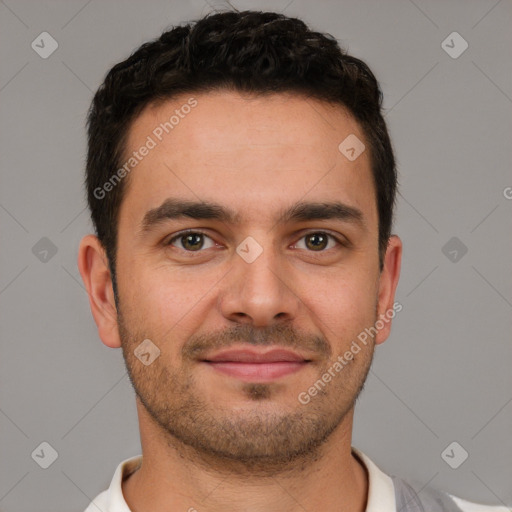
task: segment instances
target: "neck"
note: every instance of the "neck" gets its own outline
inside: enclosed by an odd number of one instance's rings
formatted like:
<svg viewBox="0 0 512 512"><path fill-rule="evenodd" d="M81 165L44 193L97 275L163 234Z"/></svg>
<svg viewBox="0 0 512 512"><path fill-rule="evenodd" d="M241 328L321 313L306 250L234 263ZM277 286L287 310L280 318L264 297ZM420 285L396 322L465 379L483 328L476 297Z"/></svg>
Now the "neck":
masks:
<svg viewBox="0 0 512 512"><path fill-rule="evenodd" d="M211 456L201 455L174 439L166 440L138 404L143 460L140 468L123 482L122 489L129 508L135 512L163 512L171 509L206 512L237 512L242 509L251 512L265 512L274 509L290 512L309 510L321 510L325 512L338 512L342 510L365 512L368 492L368 477L365 467L351 452L351 436L353 417L353 408L324 444L310 457L295 461L286 467L269 468L265 474L261 467L253 468L233 462L220 461Z"/></svg>

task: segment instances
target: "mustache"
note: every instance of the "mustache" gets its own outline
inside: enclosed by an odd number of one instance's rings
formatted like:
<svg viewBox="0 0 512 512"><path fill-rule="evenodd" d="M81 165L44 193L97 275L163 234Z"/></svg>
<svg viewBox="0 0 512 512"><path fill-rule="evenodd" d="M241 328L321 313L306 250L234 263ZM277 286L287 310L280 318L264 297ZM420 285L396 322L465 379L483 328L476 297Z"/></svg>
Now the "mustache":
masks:
<svg viewBox="0 0 512 512"><path fill-rule="evenodd" d="M196 335L192 336L182 347L182 358L192 360L199 359L209 351L227 348L243 342L256 346L268 346L277 345L288 348L308 351L327 358L332 357L332 350L330 345L324 337L301 332L288 324L277 324L262 328L256 328L249 324L239 324L231 328L220 331Z"/></svg>

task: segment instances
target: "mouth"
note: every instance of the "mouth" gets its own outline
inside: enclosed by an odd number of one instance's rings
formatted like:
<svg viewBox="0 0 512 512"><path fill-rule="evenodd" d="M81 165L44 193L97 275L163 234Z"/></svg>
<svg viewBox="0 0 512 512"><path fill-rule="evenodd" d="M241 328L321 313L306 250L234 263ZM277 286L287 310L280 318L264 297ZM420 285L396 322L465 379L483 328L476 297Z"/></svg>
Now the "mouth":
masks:
<svg viewBox="0 0 512 512"><path fill-rule="evenodd" d="M229 376L248 382L269 382L297 372L309 364L311 360L297 353L284 349L274 349L263 352L252 349L232 349L217 353L202 360L203 362L216 371Z"/></svg>

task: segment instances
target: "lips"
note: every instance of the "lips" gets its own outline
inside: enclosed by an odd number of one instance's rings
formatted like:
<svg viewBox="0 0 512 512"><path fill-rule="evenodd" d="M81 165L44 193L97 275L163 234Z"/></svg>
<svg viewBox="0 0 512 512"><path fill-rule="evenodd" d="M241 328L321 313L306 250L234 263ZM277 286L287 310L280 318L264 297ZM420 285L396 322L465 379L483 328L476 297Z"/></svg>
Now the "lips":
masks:
<svg viewBox="0 0 512 512"><path fill-rule="evenodd" d="M294 352L282 349L275 349L265 352L261 352L245 349L240 349L236 350L229 350L218 353L213 356L207 358L206 361L211 362L228 362L251 363L265 363L288 362L300 362L307 361L307 359Z"/></svg>
<svg viewBox="0 0 512 512"><path fill-rule="evenodd" d="M246 349L232 349L217 353L203 360L208 365L215 370L223 374L243 380L247 382L268 382L296 372L305 367L311 361L299 354L285 349L274 349L264 352Z"/></svg>

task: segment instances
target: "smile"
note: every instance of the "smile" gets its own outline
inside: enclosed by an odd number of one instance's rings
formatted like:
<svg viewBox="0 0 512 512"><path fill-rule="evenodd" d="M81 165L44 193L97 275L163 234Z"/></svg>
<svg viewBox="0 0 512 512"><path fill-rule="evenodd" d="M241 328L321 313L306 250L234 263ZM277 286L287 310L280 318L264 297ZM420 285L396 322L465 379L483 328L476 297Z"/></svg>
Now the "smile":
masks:
<svg viewBox="0 0 512 512"><path fill-rule="evenodd" d="M236 350L232 350L234 349L218 353L203 360L203 363L207 364L216 371L248 382L269 382L296 372L305 367L311 361L297 353L288 350L280 349L276 349L265 352L259 352L255 350L244 349Z"/></svg>

